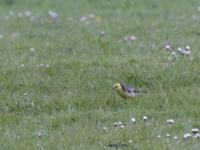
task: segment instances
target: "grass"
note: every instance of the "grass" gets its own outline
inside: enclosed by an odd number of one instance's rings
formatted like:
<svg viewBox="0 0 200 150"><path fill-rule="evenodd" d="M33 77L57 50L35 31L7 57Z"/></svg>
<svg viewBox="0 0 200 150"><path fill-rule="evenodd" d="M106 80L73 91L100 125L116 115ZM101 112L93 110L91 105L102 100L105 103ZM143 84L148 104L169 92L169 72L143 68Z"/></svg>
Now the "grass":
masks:
<svg viewBox="0 0 200 150"><path fill-rule="evenodd" d="M114 0L106 1L84 0L78 1L68 0L46 1L35 0L30 1L2 0L0 4L0 33L1 37L0 42L0 66L1 70L0 81L0 149L6 150L15 149L45 150L64 149L80 150L117 149L105 146L109 144L128 144L128 146L120 149L193 149L199 149L200 144L198 139L183 140L183 135L195 127L200 128L199 116L200 112L200 104L199 93L200 77L199 62L200 58L199 49L199 33L200 13L196 10L200 3L196 0L179 0L175 1L164 0L160 1L154 0L131 0ZM148 93L125 103L112 89L112 84L120 81L125 82L138 88L145 89ZM166 52L164 48L165 43L170 43L174 49L188 45L192 47L191 56L179 56L174 61L168 59L172 51ZM49 9L57 12L59 16L59 22L54 22L48 15ZM130 42L119 42L125 35L134 35L137 40ZM22 12L31 11L36 20L30 22L30 17L19 17ZM125 125L125 129L115 129L112 124L117 121L121 121ZM83 16L90 16L95 16L82 23L79 19ZM173 118L176 122L170 126L166 124L166 119ZM136 117L136 124L132 125L130 121L132 117ZM144 115L148 116L148 122L144 123L142 119ZM102 31L106 32L106 36L99 36ZM171 135L170 139L165 138L167 133ZM102 127L107 127L108 131L104 132ZM173 140L173 136L177 136L179 140ZM195 14L198 20L191 19ZM29 50L34 47L34 52ZM160 140L156 135L161 135ZM131 139L133 143L127 143Z"/></svg>

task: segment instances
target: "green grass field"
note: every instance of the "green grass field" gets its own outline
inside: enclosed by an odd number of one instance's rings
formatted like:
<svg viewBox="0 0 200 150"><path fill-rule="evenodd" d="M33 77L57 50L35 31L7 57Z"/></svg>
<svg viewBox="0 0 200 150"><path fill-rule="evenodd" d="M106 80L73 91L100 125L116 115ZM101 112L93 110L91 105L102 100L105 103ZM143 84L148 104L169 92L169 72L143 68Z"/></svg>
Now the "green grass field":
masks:
<svg viewBox="0 0 200 150"><path fill-rule="evenodd" d="M198 11L200 4L199 0L98 0L0 0L0 7L0 118L0 150L100 150L104 149L109 150L118 149L131 150L135 149L140 150L180 150L185 149L198 150L200 146L200 139L190 138L186 140L182 137L187 133L191 133L192 128L200 128L200 55L199 51L200 45L200 10ZM132 101L125 102L112 88L113 84L120 81L141 89L145 89L147 93L137 97ZM171 53L179 47L183 47L187 45L191 46L191 55L183 56L177 53L177 58L173 59ZM112 123L122 121L124 129L114 128ZM55 19L48 15L51 9L60 16ZM175 120L175 124L167 125L166 120L171 118ZM170 44L173 48L167 52L164 48L166 44ZM130 34L136 38L132 40L122 38ZM142 119L145 114L149 118L146 123ZM136 118L136 122L133 126L131 120L132 116ZM124 147L109 147L109 145L125 145ZM175 141L174 136L179 137ZM170 137L165 136L170 133Z"/></svg>

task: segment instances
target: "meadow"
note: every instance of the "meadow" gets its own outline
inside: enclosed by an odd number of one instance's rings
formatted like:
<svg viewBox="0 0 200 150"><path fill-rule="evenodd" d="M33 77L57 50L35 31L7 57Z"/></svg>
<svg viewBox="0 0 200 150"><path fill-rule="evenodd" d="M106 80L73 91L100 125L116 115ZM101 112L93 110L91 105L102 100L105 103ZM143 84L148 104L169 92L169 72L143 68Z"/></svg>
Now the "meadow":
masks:
<svg viewBox="0 0 200 150"><path fill-rule="evenodd" d="M200 139L194 138L192 132L192 128L200 128L200 55L199 51L200 45L200 2L195 0L110 0L18 0L0 0L0 111L0 150L103 150L118 149L131 150L135 149L142 150L180 150L184 149L191 150L198 150L200 146ZM143 89L148 92L132 100L124 101L112 88L112 84L121 82L131 85L138 89ZM191 46L191 54L183 55L177 52L177 47L184 47ZM124 128L112 126L117 122L122 122ZM171 118L175 121L172 125L167 124L166 120ZM190 138L184 139L185 133L192 133ZM134 124L130 121L133 117L137 120ZM144 121L142 116L147 116L148 120ZM170 46L169 50L165 49L166 44Z"/></svg>

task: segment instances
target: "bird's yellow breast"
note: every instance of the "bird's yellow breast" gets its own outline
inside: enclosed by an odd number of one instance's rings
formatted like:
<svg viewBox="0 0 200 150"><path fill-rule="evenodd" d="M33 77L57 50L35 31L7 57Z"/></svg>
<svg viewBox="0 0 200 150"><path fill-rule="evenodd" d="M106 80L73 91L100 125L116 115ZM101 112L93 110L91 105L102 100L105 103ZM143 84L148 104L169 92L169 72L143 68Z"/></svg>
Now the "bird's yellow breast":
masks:
<svg viewBox="0 0 200 150"><path fill-rule="evenodd" d="M123 91L119 89L120 90L116 90L117 92L122 98L127 99L129 97L126 92Z"/></svg>

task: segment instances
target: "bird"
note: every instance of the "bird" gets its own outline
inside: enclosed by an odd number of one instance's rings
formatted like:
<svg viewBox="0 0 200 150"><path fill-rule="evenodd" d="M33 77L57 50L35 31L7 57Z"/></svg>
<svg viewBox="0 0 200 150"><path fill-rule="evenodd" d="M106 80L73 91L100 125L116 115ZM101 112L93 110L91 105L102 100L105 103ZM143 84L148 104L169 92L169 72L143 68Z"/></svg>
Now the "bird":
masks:
<svg viewBox="0 0 200 150"><path fill-rule="evenodd" d="M146 92L144 91L140 91L128 85L126 85L121 83L117 83L112 86L112 87L119 95L120 96L124 99L132 98L130 99L134 98L134 97L139 95L143 92Z"/></svg>

